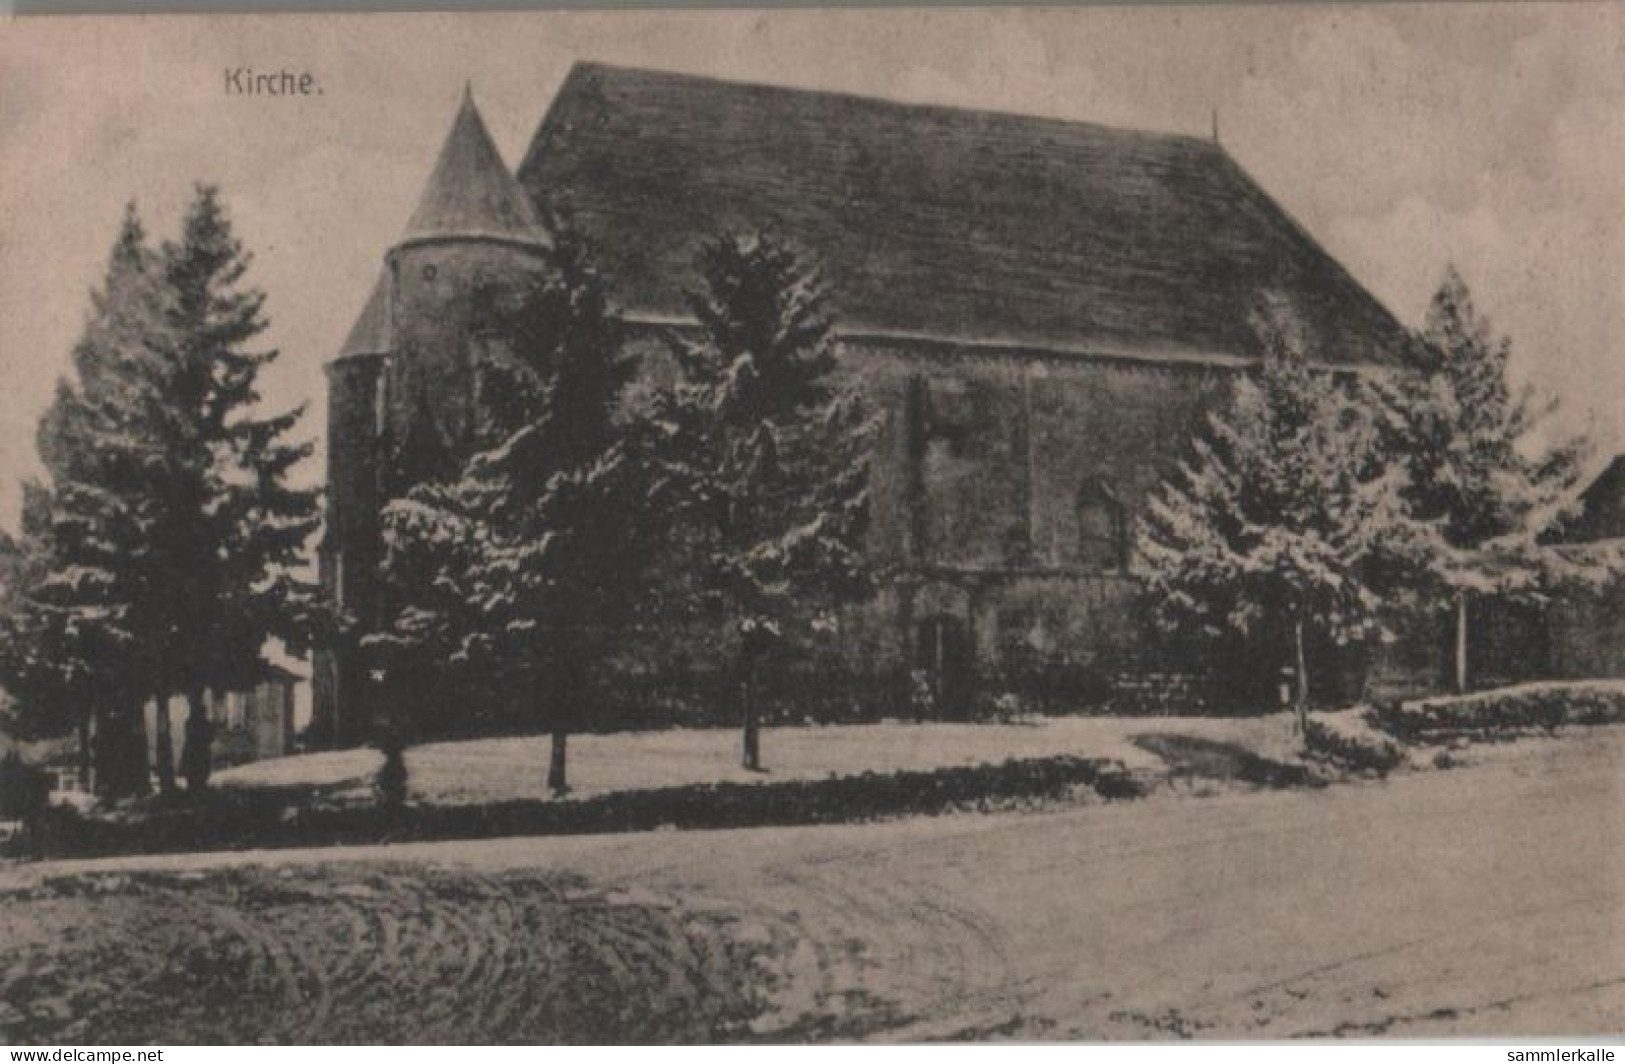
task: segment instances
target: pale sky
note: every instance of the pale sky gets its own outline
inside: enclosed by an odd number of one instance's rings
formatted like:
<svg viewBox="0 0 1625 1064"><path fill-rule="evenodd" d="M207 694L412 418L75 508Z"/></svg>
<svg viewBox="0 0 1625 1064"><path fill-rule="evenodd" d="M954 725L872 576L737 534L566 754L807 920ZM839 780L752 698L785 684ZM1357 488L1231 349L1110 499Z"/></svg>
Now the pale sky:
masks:
<svg viewBox="0 0 1625 1064"><path fill-rule="evenodd" d="M79 331L125 202L134 197L155 236L172 234L193 180L217 182L256 261L251 278L269 293L270 341L283 350L264 387L269 403L312 402L307 434L319 440L324 422L321 364L333 356L413 206L467 80L507 161L515 165L570 64L584 59L1206 135L1215 108L1226 149L1404 323L1416 324L1447 260L1456 262L1497 326L1514 337L1517 373L1564 398L1572 424L1593 427L1606 447L1625 447L1625 5L1593 4L996 10L195 17L0 21L0 526L13 527L21 479L36 470L33 430ZM227 97L223 72L236 65L312 72L324 93L308 99Z"/></svg>

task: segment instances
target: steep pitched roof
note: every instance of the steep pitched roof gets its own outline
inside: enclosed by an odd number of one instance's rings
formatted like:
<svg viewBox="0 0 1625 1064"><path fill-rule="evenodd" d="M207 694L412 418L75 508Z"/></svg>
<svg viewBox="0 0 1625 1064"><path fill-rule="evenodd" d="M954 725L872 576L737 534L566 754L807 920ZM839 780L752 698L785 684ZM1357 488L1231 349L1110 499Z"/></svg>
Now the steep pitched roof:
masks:
<svg viewBox="0 0 1625 1064"><path fill-rule="evenodd" d="M360 315L352 327L340 350L339 357L366 354L384 354L392 350L388 309L388 273L381 273Z"/></svg>
<svg viewBox="0 0 1625 1064"><path fill-rule="evenodd" d="M531 202L504 163L474 103L471 90L465 89L461 105L421 198L403 236L403 241L454 236L498 238L545 244L547 239Z"/></svg>
<svg viewBox="0 0 1625 1064"><path fill-rule="evenodd" d="M1625 455L1614 456L1581 493L1584 510L1562 528L1559 537L1562 542L1587 542L1621 538L1625 538Z"/></svg>
<svg viewBox="0 0 1625 1064"><path fill-rule="evenodd" d="M1380 360L1401 334L1399 324L1221 150L1209 141L1066 121L935 107L584 63L571 71L530 146L518 176L541 206L570 217L593 241L625 307L634 313L681 316L698 244L721 230L773 226L810 248L823 263L844 329L1128 352L1149 357L1186 354L1253 356L1259 345L1249 320L1262 299L1284 297L1295 307L1325 362Z"/></svg>

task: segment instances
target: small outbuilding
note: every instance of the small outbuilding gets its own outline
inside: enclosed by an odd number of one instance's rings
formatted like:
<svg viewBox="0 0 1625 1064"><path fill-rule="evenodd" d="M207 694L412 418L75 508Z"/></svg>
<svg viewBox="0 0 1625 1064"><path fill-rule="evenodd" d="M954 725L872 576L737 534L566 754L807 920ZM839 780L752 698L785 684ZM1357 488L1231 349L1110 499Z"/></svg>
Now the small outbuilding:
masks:
<svg viewBox="0 0 1625 1064"><path fill-rule="evenodd" d="M266 665L259 683L242 690L206 693L209 721L214 726L213 765L217 768L283 756L295 751L296 707L301 689L308 684L307 678L282 665ZM169 708L175 756L180 756L186 717L189 711L184 697L171 697ZM145 722L150 754L156 754L156 704L148 703Z"/></svg>
<svg viewBox="0 0 1625 1064"><path fill-rule="evenodd" d="M1549 674L1558 678L1588 678L1625 677L1625 581L1616 580L1593 591L1568 596L1546 608L1544 640ZM1589 545L1615 544L1625 551L1625 455L1615 457L1582 493L1583 511L1559 532L1558 542Z"/></svg>

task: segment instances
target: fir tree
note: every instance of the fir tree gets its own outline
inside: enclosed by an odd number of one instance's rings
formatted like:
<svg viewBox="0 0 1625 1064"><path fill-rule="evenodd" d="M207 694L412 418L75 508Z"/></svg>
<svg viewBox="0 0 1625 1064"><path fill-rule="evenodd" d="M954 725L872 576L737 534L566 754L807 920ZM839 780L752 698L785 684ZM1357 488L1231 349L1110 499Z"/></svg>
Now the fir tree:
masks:
<svg viewBox="0 0 1625 1064"><path fill-rule="evenodd" d="M162 255L166 349L164 444L173 464L159 535L156 568L171 591L160 619L159 688L186 696L190 704L183 763L189 784L198 789L207 783L211 758L204 690L236 690L260 679L264 644L274 636L296 645L305 638L315 588L302 576L304 546L318 523L318 492L289 484L294 468L312 453L310 442L291 439L305 408L265 414L260 411L259 375L279 354L252 346L266 328L263 292L242 284L253 259L235 235L216 188L200 184L184 220L180 240L165 244Z"/></svg>
<svg viewBox="0 0 1625 1064"><path fill-rule="evenodd" d="M868 597L873 587L862 549L868 513L868 454L873 426L855 390L838 386L835 332L822 280L787 243L769 234L721 236L706 245L696 260L701 287L687 297L700 334L672 340L681 378L661 403L672 469L683 495L685 565L696 607L725 622L737 649L743 765L753 771L761 768L759 695L763 669L811 637L834 629L836 608Z"/></svg>
<svg viewBox="0 0 1625 1064"><path fill-rule="evenodd" d="M0 532L0 684L11 696L0 730L24 740L55 738L73 732L78 736L80 786L91 787L90 740L98 694L95 661L90 647L78 640L69 614L38 598L51 559L49 549L49 499L41 486L25 483L21 535L17 539Z"/></svg>
<svg viewBox="0 0 1625 1064"><path fill-rule="evenodd" d="M74 351L74 379L62 382L39 430L39 449L50 480L30 501L27 540L38 574L26 594L25 621L37 639L66 638L92 670L102 696L95 733L108 797L142 789L146 775L141 703L156 705L156 769L164 791L175 789L175 765L168 716L169 696L186 693L192 701L184 769L194 787L206 783L209 757L202 690L235 688L258 678L261 647L271 635L295 636L308 592L292 575L302 546L315 524L315 494L287 486L287 474L309 449L285 439L300 413L257 418L257 373L275 354L246 352L243 347L264 329L261 294L236 288L250 261L228 225L215 190L200 187L179 240L153 253L133 209L128 213L83 338Z"/></svg>
<svg viewBox="0 0 1625 1064"><path fill-rule="evenodd" d="M1208 430L1194 441L1192 453L1150 499L1136 530L1134 564L1160 622L1169 629L1211 638L1235 636L1276 641L1296 675L1296 708L1300 730L1305 722L1310 689L1305 637L1318 633L1341 643L1381 635L1381 600L1365 578L1369 562L1403 533L1415 533L1399 505L1400 478L1381 462L1372 402L1359 380L1340 381L1311 363L1290 319L1263 322L1267 350L1256 374L1237 380L1229 407L1210 416Z"/></svg>
<svg viewBox="0 0 1625 1064"><path fill-rule="evenodd" d="M547 784L557 794L567 790L567 741L581 723L581 707L593 703L605 662L629 631L646 588L647 541L655 516L641 423L619 417L622 395L635 366L623 352L619 322L609 304L608 289L579 238L566 229L558 234L546 274L523 288L506 311L482 365L482 421L479 445L454 482L420 486L385 510L386 573L397 604L389 630L368 640L385 662L436 661L500 676L513 700L532 705L553 736Z"/></svg>
<svg viewBox="0 0 1625 1064"><path fill-rule="evenodd" d="M163 407L159 370L163 323L154 257L133 207L128 209L82 337L72 353L73 378L62 380L38 430L38 447L49 485L25 487L22 537L13 550L4 637L5 684L37 709L89 732L80 714L94 717L96 786L103 797L112 801L145 790L149 771L141 714L150 657L143 641L144 605L156 596L150 568L154 524L150 499L143 492L168 462L150 429Z"/></svg>
<svg viewBox="0 0 1625 1064"><path fill-rule="evenodd" d="M1437 527L1440 547L1421 560L1396 566L1424 613L1436 603L1454 612L1454 682L1459 691L1468 687L1468 620L1472 599L1538 599L1564 585L1594 583L1612 569L1607 559L1590 557L1585 550L1548 548L1541 537L1573 509L1588 444L1579 437L1541 448L1534 442L1547 434L1555 405L1539 403L1531 390L1514 391L1507 374L1512 350L1508 339L1496 337L1458 272L1450 266L1430 305L1423 330L1408 349L1406 372L1391 379L1384 389L1393 415L1387 421L1385 446L1403 458L1409 476L1404 499L1414 518Z"/></svg>
<svg viewBox="0 0 1625 1064"><path fill-rule="evenodd" d="M495 656L480 598L483 526L478 515L478 501L458 493L456 485L423 484L386 506L381 521L385 552L382 568L391 606L386 610L387 624L378 630L360 632L360 645L382 697L373 739L385 757L377 788L387 804L396 804L404 797L406 781L404 751L420 727L432 720L437 707L465 712L481 690L500 689L502 662Z"/></svg>

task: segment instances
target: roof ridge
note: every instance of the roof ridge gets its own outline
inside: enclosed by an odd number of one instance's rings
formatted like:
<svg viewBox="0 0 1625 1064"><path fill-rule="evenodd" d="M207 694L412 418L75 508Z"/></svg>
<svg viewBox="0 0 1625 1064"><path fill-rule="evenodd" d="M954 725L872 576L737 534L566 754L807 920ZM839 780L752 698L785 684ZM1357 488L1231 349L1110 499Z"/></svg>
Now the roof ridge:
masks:
<svg viewBox="0 0 1625 1064"><path fill-rule="evenodd" d="M807 244L832 279L834 307L841 320L891 332L1141 348L1173 342L1231 355L1255 355L1259 340L1248 319L1261 293L1280 288L1294 303L1332 364L1383 362L1405 331L1382 303L1219 144L1200 136L1127 130L1076 120L916 103L583 61L567 73L532 140L518 175L540 211L571 216L598 248L629 312L678 314L695 246L717 230L774 223Z"/></svg>
<svg viewBox="0 0 1625 1064"><path fill-rule="evenodd" d="M1108 134L1187 142L1225 154L1223 147L1208 135L1117 125L1087 119L1063 117L1001 108L981 108L949 103L911 100L848 90L802 86L750 80L744 78L579 59L572 64L555 97L556 102L572 82L595 71L716 85L793 96L815 96L830 99L841 99L893 108L955 115L1013 119L1031 123L1052 123L1071 128L1085 128Z"/></svg>

